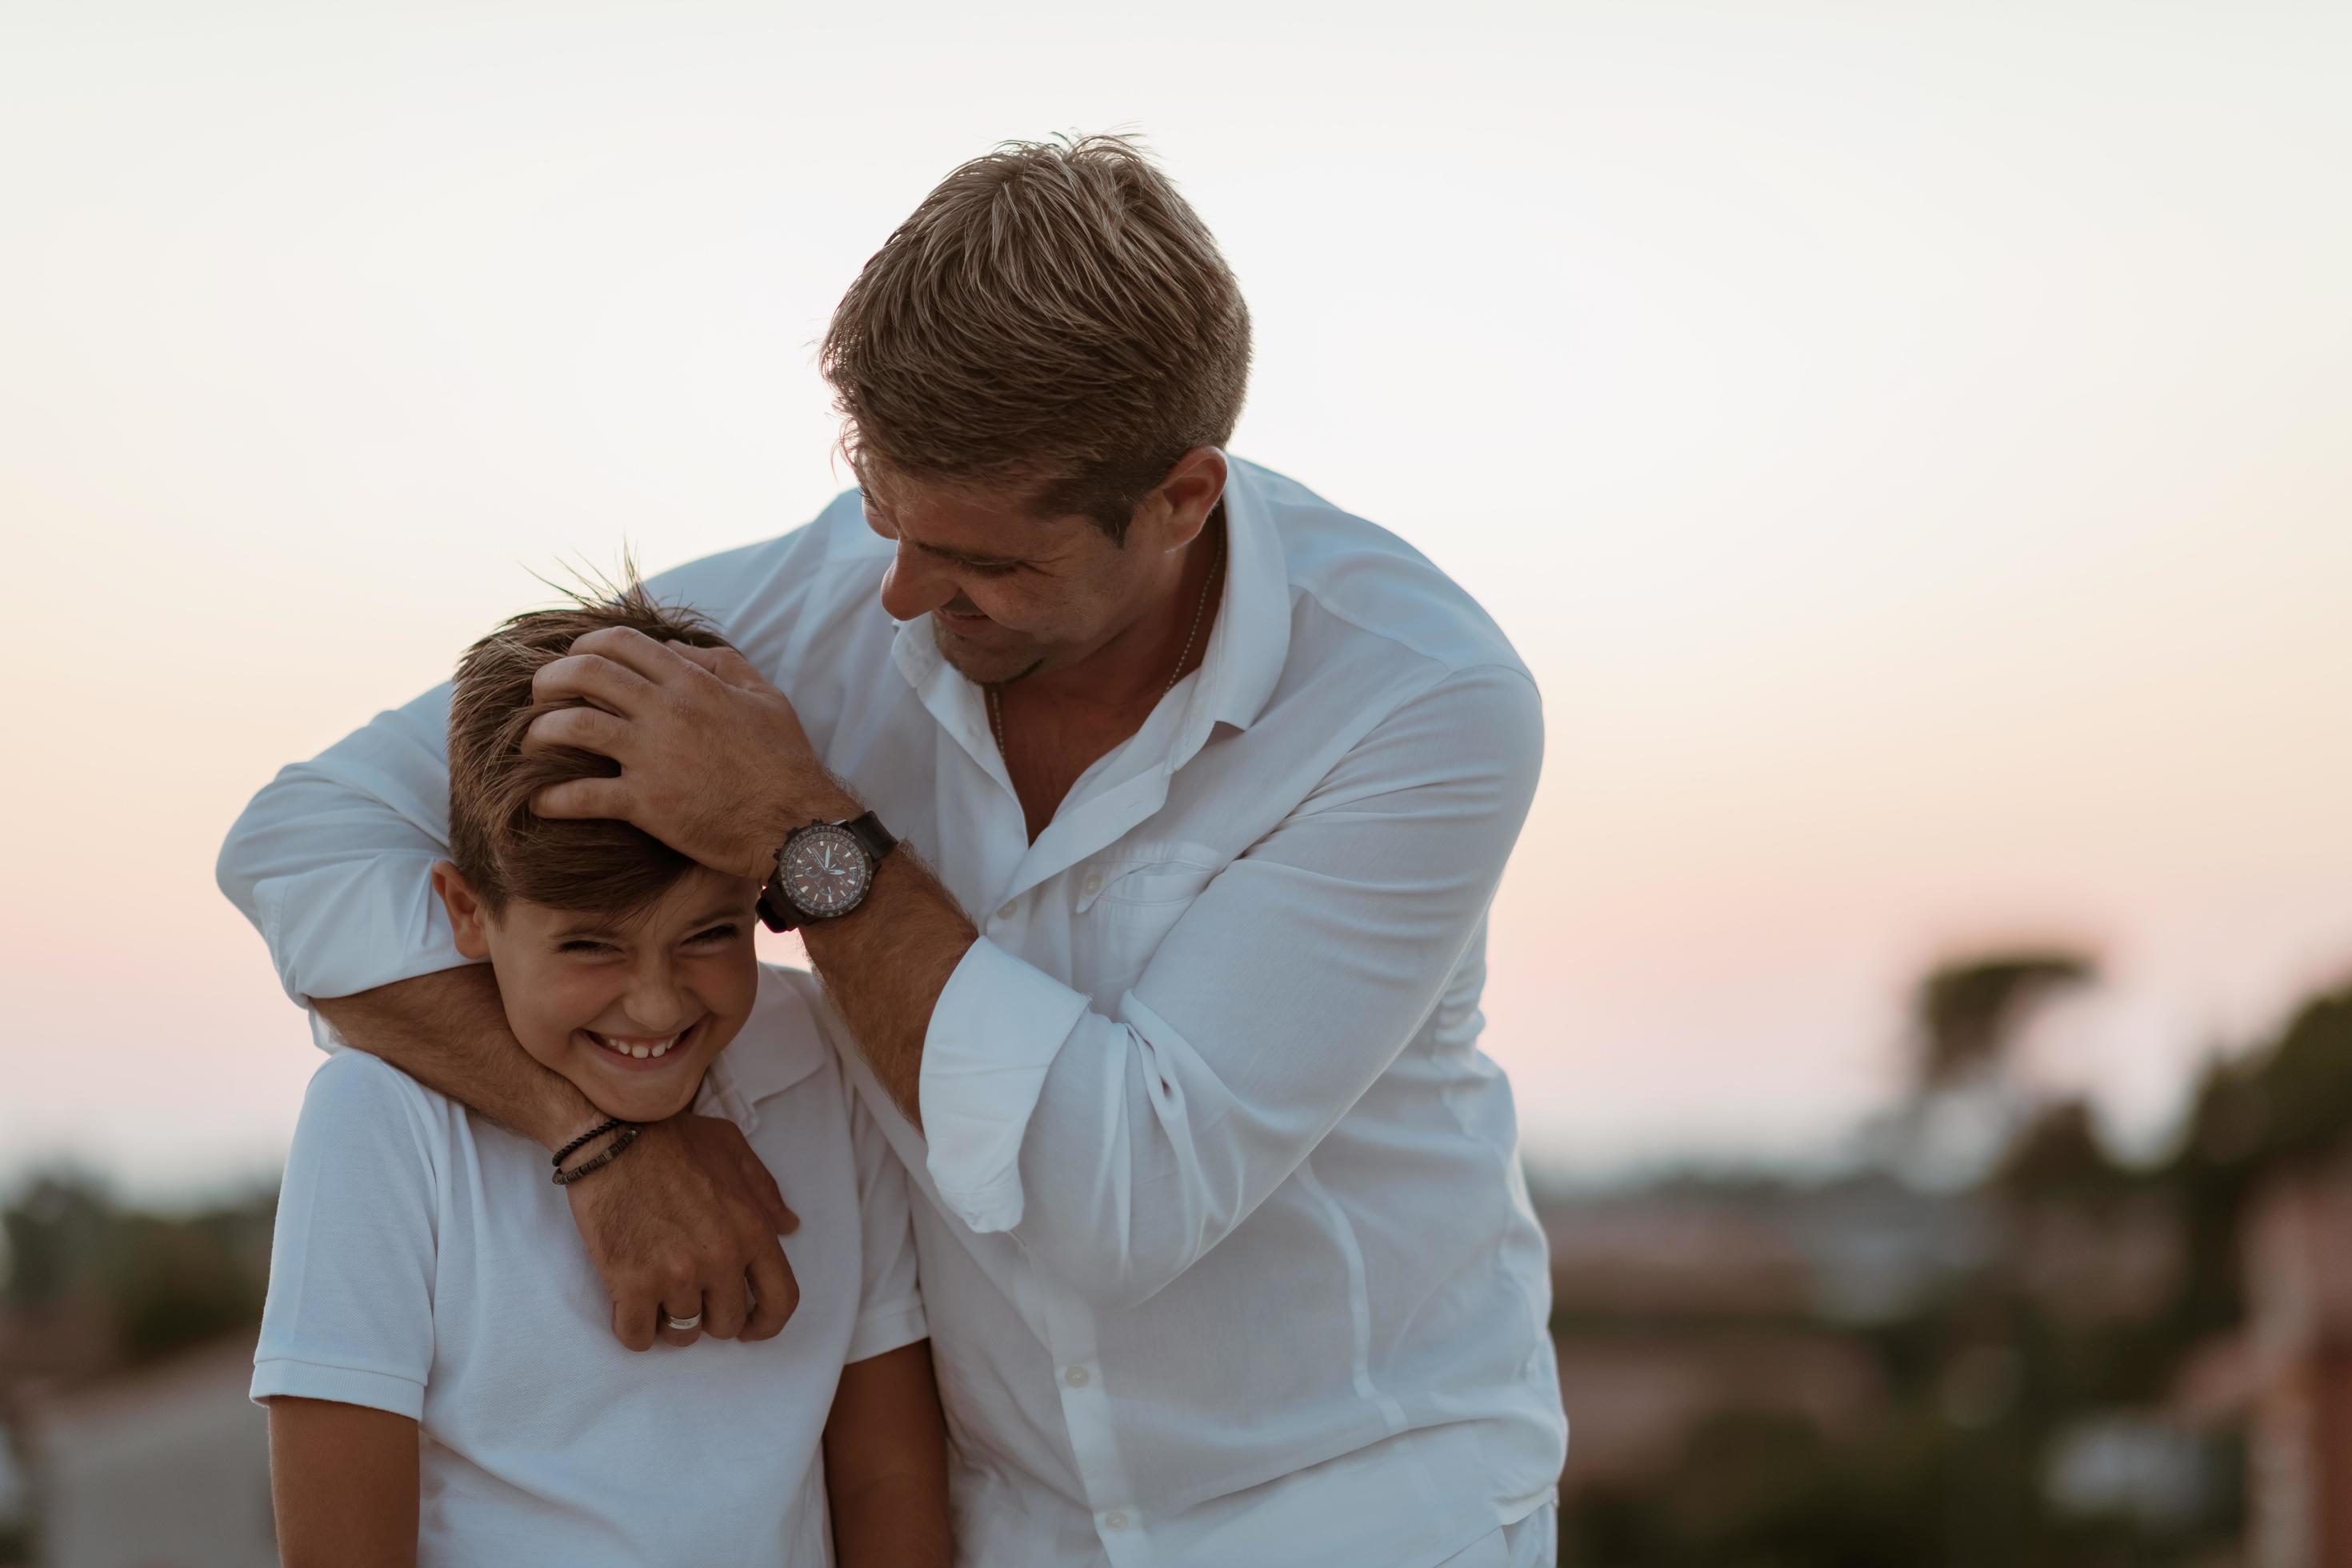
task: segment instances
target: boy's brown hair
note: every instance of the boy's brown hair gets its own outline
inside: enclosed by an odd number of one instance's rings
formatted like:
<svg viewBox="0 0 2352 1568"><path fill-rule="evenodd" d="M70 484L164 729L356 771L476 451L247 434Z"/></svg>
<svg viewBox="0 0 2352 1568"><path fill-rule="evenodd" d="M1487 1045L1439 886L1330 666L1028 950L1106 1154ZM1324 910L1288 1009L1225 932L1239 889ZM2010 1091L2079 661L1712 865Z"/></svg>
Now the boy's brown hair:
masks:
<svg viewBox="0 0 2352 1568"><path fill-rule="evenodd" d="M873 461L921 480L1044 481L1031 506L1042 516L1085 514L1121 541L1136 507L1187 450L1228 443L1244 398L1251 352L1249 315L1237 283L1210 232L1164 174L1128 139L1099 135L1054 142L1010 142L950 172L867 262L835 310L820 353L845 425L843 445L855 468Z"/></svg>
<svg viewBox="0 0 2352 1568"><path fill-rule="evenodd" d="M691 868L693 861L631 825L613 819L542 819L530 807L535 794L551 785L580 778L614 776L619 765L603 755L569 747L523 753L522 736L539 715L573 703L542 703L532 695L532 678L587 632L623 626L659 641L678 640L701 648L728 646L698 613L658 604L633 575L604 599L578 594L570 606L518 615L470 647L458 663L448 720L449 840L452 861L477 896L494 915L512 899L569 910L631 913L653 902Z"/></svg>

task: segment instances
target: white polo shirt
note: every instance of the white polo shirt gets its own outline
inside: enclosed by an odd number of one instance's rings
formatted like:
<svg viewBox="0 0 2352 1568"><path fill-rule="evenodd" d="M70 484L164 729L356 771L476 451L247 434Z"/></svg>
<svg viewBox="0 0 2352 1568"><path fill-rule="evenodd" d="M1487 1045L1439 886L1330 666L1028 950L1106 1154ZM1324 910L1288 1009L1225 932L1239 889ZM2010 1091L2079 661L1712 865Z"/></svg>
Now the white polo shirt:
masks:
<svg viewBox="0 0 2352 1568"><path fill-rule="evenodd" d="M257 1400L282 1394L387 1409L421 1424L420 1564L760 1563L818 1568L834 1561L820 1442L842 1367L925 1337L903 1169L839 1071L810 975L764 966L754 1015L709 1069L695 1110L734 1121L786 1190L803 1224L783 1244L803 1292L798 1310L774 1340L629 1352L612 1336L610 1302L587 1258L545 1152L359 1051L332 1055L311 1079L288 1163L252 1391ZM593 1180L627 1182L626 1154Z"/></svg>
<svg viewBox="0 0 2352 1568"><path fill-rule="evenodd" d="M1203 658L1128 741L1083 774L1033 844L976 689L939 656L928 620L896 626L877 601L892 547L866 527L853 491L797 532L684 566L654 581L660 596L698 606L789 695L825 762L927 859L982 930L934 1009L919 1089L927 1142L852 1061L870 1109L914 1175L916 1233L950 1436L960 1551L979 1565L1430 1568L1543 1507L1562 1467L1567 1434L1549 1342L1547 1253L1523 1187L1510 1087L1479 1047L1486 910L1535 790L1543 741L1538 692L1506 638L1468 595L1402 541L1265 468L1235 461L1224 496L1230 565ZM387 714L264 789L224 846L221 882L268 938L289 993L336 996L461 963L426 880L446 836L446 688Z"/></svg>

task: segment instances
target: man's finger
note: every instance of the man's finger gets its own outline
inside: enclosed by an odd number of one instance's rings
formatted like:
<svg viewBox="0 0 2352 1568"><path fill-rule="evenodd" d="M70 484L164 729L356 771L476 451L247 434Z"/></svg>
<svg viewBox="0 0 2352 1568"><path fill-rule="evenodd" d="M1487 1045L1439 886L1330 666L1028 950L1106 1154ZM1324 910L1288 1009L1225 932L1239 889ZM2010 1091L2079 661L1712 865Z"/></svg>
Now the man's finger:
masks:
<svg viewBox="0 0 2352 1568"><path fill-rule="evenodd" d="M596 654L577 652L549 661L533 674L531 689L534 700L544 703L583 701L625 717L643 711L656 700L656 684L631 667Z"/></svg>
<svg viewBox="0 0 2352 1568"><path fill-rule="evenodd" d="M595 656L626 668L652 685L665 685L692 673L688 663L668 647L635 629L624 626L607 626L583 635L572 643L572 656Z"/></svg>
<svg viewBox="0 0 2352 1568"><path fill-rule="evenodd" d="M740 1163L745 1182L771 1229L780 1235L793 1234L801 1224L796 1215L786 1204L772 1173L765 1164L749 1152L747 1147Z"/></svg>
<svg viewBox="0 0 2352 1568"><path fill-rule="evenodd" d="M764 1341L778 1334L798 1306L800 1294L797 1281L780 1245L772 1242L755 1255L750 1266L749 1279L753 1306L738 1337L746 1342Z"/></svg>
<svg viewBox="0 0 2352 1568"><path fill-rule="evenodd" d="M688 1292L676 1295L664 1295L661 1309L662 1316L658 1332L661 1341L682 1349L691 1345L703 1334L706 1312L699 1292Z"/></svg>
<svg viewBox="0 0 2352 1568"><path fill-rule="evenodd" d="M667 646L682 658L697 665L728 684L748 689L769 690L772 686L740 653L730 647L702 647L672 639Z"/></svg>
<svg viewBox="0 0 2352 1568"><path fill-rule="evenodd" d="M568 748L591 752L619 759L621 748L630 731L626 721L597 708L583 705L563 708L540 715L525 732L520 748L525 752L541 752L552 748Z"/></svg>
<svg viewBox="0 0 2352 1568"><path fill-rule="evenodd" d="M532 809L540 816L562 819L604 818L629 820L632 799L626 778L590 778L564 781L539 791L532 798Z"/></svg>
<svg viewBox="0 0 2352 1568"><path fill-rule="evenodd" d="M740 1334L746 1321L748 1306L744 1276L738 1274L728 1278L716 1278L707 1281L703 1291L701 1331L715 1339L732 1340Z"/></svg>
<svg viewBox="0 0 2352 1568"><path fill-rule="evenodd" d="M629 1350L641 1352L650 1349L656 1342L655 1323L656 1310L649 1298L633 1300L616 1301L614 1307L614 1331L617 1339Z"/></svg>

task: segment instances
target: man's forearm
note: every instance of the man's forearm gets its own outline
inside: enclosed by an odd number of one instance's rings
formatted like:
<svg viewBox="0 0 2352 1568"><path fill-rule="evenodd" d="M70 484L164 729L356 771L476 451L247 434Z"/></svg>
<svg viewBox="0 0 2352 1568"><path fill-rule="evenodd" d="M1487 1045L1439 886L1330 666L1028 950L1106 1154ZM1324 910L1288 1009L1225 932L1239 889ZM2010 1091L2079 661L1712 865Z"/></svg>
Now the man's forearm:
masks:
<svg viewBox="0 0 2352 1568"><path fill-rule="evenodd" d="M428 1087L553 1150L604 1119L576 1087L532 1059L515 1039L507 1023L494 976L488 966L478 964L422 975L341 998L313 999L313 1004L349 1045L389 1062Z"/></svg>
<svg viewBox="0 0 2352 1568"><path fill-rule="evenodd" d="M923 1047L938 997L979 932L956 902L908 847L903 846L882 859L867 899L856 911L842 919L810 922L802 932L811 958L830 998L856 1036L866 1061L902 1111L919 1128L919 1093Z"/></svg>

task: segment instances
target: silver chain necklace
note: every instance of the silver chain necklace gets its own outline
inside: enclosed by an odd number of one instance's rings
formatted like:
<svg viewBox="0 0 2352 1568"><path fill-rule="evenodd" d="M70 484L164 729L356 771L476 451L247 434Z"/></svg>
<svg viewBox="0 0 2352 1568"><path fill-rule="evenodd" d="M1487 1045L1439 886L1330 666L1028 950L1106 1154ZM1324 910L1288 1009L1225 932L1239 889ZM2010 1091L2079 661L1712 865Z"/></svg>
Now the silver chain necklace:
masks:
<svg viewBox="0 0 2352 1568"><path fill-rule="evenodd" d="M1199 635L1212 591L1215 587L1224 552L1225 535L1221 527L1213 544L1213 556L1187 636L1173 669L1160 695L1164 698L1181 679ZM1006 750L998 684L984 687L987 709L992 734L1002 754Z"/></svg>

